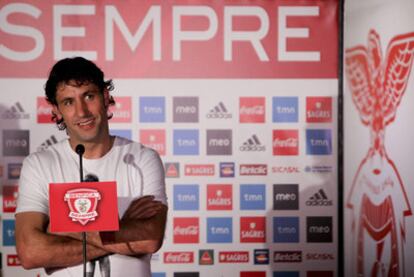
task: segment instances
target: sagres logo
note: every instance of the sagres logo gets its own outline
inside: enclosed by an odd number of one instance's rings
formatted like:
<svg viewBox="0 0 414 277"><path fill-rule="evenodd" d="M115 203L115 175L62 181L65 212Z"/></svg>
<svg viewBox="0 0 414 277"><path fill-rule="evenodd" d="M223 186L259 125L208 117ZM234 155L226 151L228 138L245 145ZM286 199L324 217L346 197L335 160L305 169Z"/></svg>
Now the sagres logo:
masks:
<svg viewBox="0 0 414 277"><path fill-rule="evenodd" d="M173 122L178 123L182 122L193 123L199 122L199 101L198 97L173 97Z"/></svg>
<svg viewBox="0 0 414 277"><path fill-rule="evenodd" d="M273 209L276 210L298 210L299 208L299 198L298 185L296 184L277 184L273 186Z"/></svg>
<svg viewBox="0 0 414 277"><path fill-rule="evenodd" d="M184 170L185 176L214 176L215 172L215 165L213 164L186 164Z"/></svg>
<svg viewBox="0 0 414 277"><path fill-rule="evenodd" d="M261 264L269 264L269 249L254 249L254 264L260 265Z"/></svg>
<svg viewBox="0 0 414 277"><path fill-rule="evenodd" d="M52 118L52 106L48 103L44 97L37 97L37 123L54 123L51 118Z"/></svg>
<svg viewBox="0 0 414 277"><path fill-rule="evenodd" d="M273 217L273 242L278 243L295 243L299 242L299 217Z"/></svg>
<svg viewBox="0 0 414 277"><path fill-rule="evenodd" d="M219 262L222 263L248 263L249 261L249 252L247 251L220 251L219 254Z"/></svg>
<svg viewBox="0 0 414 277"><path fill-rule="evenodd" d="M298 97L273 97L273 113L272 111L273 117L273 122L298 122Z"/></svg>
<svg viewBox="0 0 414 277"><path fill-rule="evenodd" d="M207 151L207 155L232 155L232 132L231 128L226 130L207 130Z"/></svg>
<svg viewBox="0 0 414 277"><path fill-rule="evenodd" d="M290 156L294 155L298 155L299 151L299 147L298 130L273 130L273 155L286 155Z"/></svg>
<svg viewBox="0 0 414 277"><path fill-rule="evenodd" d="M266 277L266 272L264 271L241 271L240 273L240 277Z"/></svg>
<svg viewBox="0 0 414 277"><path fill-rule="evenodd" d="M214 263L214 250L210 249L203 249L199 250L199 264L202 265L213 265Z"/></svg>
<svg viewBox="0 0 414 277"><path fill-rule="evenodd" d="M42 143L37 149L39 151L45 150L46 149L50 146L56 144L58 141L54 135L52 135Z"/></svg>
<svg viewBox="0 0 414 277"><path fill-rule="evenodd" d="M311 196L309 198L305 203L307 206L331 206L333 205L333 201L329 199L328 198L324 190L322 189L320 189Z"/></svg>
<svg viewBox="0 0 414 277"><path fill-rule="evenodd" d="M249 138L239 147L240 151L244 152L245 151L265 151L266 149L266 148L260 141L256 134L254 134Z"/></svg>
<svg viewBox="0 0 414 277"><path fill-rule="evenodd" d="M230 184L208 184L207 187L207 210L232 210L232 185Z"/></svg>
<svg viewBox="0 0 414 277"><path fill-rule="evenodd" d="M240 111L240 115L239 119L240 123L264 123L265 121L265 98L263 97L240 97L240 105L239 107Z"/></svg>
<svg viewBox="0 0 414 277"><path fill-rule="evenodd" d="M194 261L194 253L192 252L164 252L164 263L168 264L171 263L193 263Z"/></svg>
<svg viewBox="0 0 414 277"><path fill-rule="evenodd" d="M173 220L173 228L174 226L173 235L173 242L176 243L199 243L199 218L197 217L184 217L180 218L176 217Z"/></svg>
<svg viewBox="0 0 414 277"><path fill-rule="evenodd" d="M21 266L21 264L20 259L19 259L17 254L7 254L7 266Z"/></svg>
<svg viewBox="0 0 414 277"><path fill-rule="evenodd" d="M264 184L244 184L240 185L240 209L243 210L265 210L266 206L266 195L265 193L266 189Z"/></svg>
<svg viewBox="0 0 414 277"><path fill-rule="evenodd" d="M68 190L65 195L64 198L68 205L70 210L69 217L73 220L71 221L76 221L85 226L89 221L94 221L98 214L96 211L98 203L101 198L101 195L98 190L92 189L83 188L79 189Z"/></svg>
<svg viewBox="0 0 414 277"><path fill-rule="evenodd" d="M232 218L230 217L219 217L215 218L207 218L207 242L210 243L231 243L232 241Z"/></svg>
<svg viewBox="0 0 414 277"><path fill-rule="evenodd" d="M140 97L139 100L139 121L144 123L155 122L165 122L165 97Z"/></svg>
<svg viewBox="0 0 414 277"><path fill-rule="evenodd" d="M404 34L393 37L387 48L386 55L383 57L379 36L374 30L370 30L368 37L368 47L360 45L347 49L345 53L345 69L353 101L359 113L362 124L368 127L370 131L370 146L365 157L361 162L355 175L351 189L346 201L347 207L352 213L353 258L353 263L355 270L351 275L379 275L380 271L387 272L389 276L403 276L405 271L404 259L406 255L404 249L406 229L405 217L412 215L412 210L405 190L403 181L394 163L389 157L385 148L385 127L395 121L397 109L405 92L411 71L414 55L414 32ZM374 247L370 241L375 241Z"/></svg>
<svg viewBox="0 0 414 277"><path fill-rule="evenodd" d="M266 218L264 217L241 217L240 220L240 242L245 243L255 243L266 242Z"/></svg>
<svg viewBox="0 0 414 277"><path fill-rule="evenodd" d="M29 137L30 133L29 130L3 130L3 156L25 156L29 155L30 151L29 142L30 141Z"/></svg>
<svg viewBox="0 0 414 277"><path fill-rule="evenodd" d="M331 130L329 129L307 129L306 132L306 154L311 155L328 155L332 154L332 137Z"/></svg>
<svg viewBox="0 0 414 277"><path fill-rule="evenodd" d="M165 173L165 177L170 178L179 178L180 176L180 167L178 162L166 162L164 165Z"/></svg>
<svg viewBox="0 0 414 277"><path fill-rule="evenodd" d="M274 263L298 263L302 262L302 251L274 251L273 254L273 259Z"/></svg>
<svg viewBox="0 0 414 277"><path fill-rule="evenodd" d="M8 179L12 180L16 180L20 178L20 174L22 166L22 163L9 163L7 166L7 173Z"/></svg>
<svg viewBox="0 0 414 277"><path fill-rule="evenodd" d="M232 118L232 114L231 114L223 103L224 102L220 102L210 110L209 113L207 113L206 117L210 119L228 119Z"/></svg>
<svg viewBox="0 0 414 277"><path fill-rule="evenodd" d="M161 155L165 155L166 153L165 131L164 129L154 130L156 129L152 129L150 130L141 130L140 133L140 142L145 145L155 150Z"/></svg>
<svg viewBox="0 0 414 277"><path fill-rule="evenodd" d="M12 120L29 119L30 117L29 113L26 113L26 112L20 102L16 102L16 103L12 105L9 109L5 110L1 115L1 118L4 119L8 120Z"/></svg>
<svg viewBox="0 0 414 277"><path fill-rule="evenodd" d="M220 177L223 178L230 178L235 176L235 163L233 162L220 162L219 166L220 170Z"/></svg>
<svg viewBox="0 0 414 277"><path fill-rule="evenodd" d="M199 186L197 185L174 185L173 192L174 198L173 196L174 202L174 210L198 210L199 208Z"/></svg>
<svg viewBox="0 0 414 277"><path fill-rule="evenodd" d="M240 176L266 176L268 171L267 168L267 164L240 164L240 168L239 172Z"/></svg>
<svg viewBox="0 0 414 277"><path fill-rule="evenodd" d="M110 106L109 109L113 114L113 116L110 122L113 123L130 123L132 118L132 110L131 97L115 97L115 102L116 102L114 106Z"/></svg>
<svg viewBox="0 0 414 277"><path fill-rule="evenodd" d="M306 100L306 122L311 123L323 123L332 122L332 97L307 97Z"/></svg>
<svg viewBox="0 0 414 277"><path fill-rule="evenodd" d="M311 216L306 218L307 238L307 242L312 242L329 243L333 241L332 221L332 217L318 216Z"/></svg>
<svg viewBox="0 0 414 277"><path fill-rule="evenodd" d="M4 185L3 188L3 212L6 213L14 213L16 209L17 203L18 190L18 186L8 186Z"/></svg>

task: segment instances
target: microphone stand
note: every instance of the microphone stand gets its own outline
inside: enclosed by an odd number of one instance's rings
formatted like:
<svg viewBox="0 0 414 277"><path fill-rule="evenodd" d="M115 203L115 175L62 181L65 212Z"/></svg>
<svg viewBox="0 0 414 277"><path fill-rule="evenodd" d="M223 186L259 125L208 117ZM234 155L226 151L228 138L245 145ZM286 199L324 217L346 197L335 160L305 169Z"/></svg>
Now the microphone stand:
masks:
<svg viewBox="0 0 414 277"><path fill-rule="evenodd" d="M82 144L78 144L75 150L76 152L79 156L79 166L80 182L84 182L83 173L83 161L82 157L85 151L85 149L83 145ZM83 277L86 277L86 266L87 260L86 241L86 232L82 232L82 238L83 266Z"/></svg>

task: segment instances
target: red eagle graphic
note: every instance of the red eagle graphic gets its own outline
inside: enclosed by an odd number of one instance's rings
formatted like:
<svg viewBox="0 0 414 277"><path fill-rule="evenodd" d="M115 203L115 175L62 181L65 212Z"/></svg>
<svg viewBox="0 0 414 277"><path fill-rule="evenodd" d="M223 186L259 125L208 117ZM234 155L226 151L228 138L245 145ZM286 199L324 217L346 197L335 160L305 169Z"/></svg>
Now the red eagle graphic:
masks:
<svg viewBox="0 0 414 277"><path fill-rule="evenodd" d="M347 208L351 209L353 213L352 231L355 255L353 276L404 276L405 217L413 214L411 209L402 180L394 163L387 155L384 143L385 127L394 121L399 104L406 89L414 57L414 32L397 36L390 41L384 61L382 54L379 35L372 29L368 36L368 47L360 45L346 50L345 55L345 69L353 101L359 113L362 123L370 128L371 140L367 155L362 161L354 178L350 192L347 199Z"/></svg>

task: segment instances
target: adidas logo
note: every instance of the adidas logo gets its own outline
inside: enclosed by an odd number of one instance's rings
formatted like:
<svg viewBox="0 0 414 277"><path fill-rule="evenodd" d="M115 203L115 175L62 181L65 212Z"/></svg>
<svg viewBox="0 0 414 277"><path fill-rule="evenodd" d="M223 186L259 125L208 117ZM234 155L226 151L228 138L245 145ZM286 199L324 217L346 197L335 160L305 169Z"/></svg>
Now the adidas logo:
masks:
<svg viewBox="0 0 414 277"><path fill-rule="evenodd" d="M212 109L211 109L207 115L207 118L216 119L227 119L232 118L232 114L228 112L227 108L225 106L222 102L220 102Z"/></svg>
<svg viewBox="0 0 414 277"><path fill-rule="evenodd" d="M50 146L57 143L58 142L55 136L53 134L52 136L40 145L37 149L38 151L42 151L47 149Z"/></svg>
<svg viewBox="0 0 414 277"><path fill-rule="evenodd" d="M329 200L326 194L323 189L320 189L306 201L306 205L309 206L331 206L333 205L332 200Z"/></svg>
<svg viewBox="0 0 414 277"><path fill-rule="evenodd" d="M261 144L261 143L256 135L254 135L250 138L245 142L244 142L242 146L240 146L240 151L264 151L266 150L265 146Z"/></svg>
<svg viewBox="0 0 414 277"><path fill-rule="evenodd" d="M25 113L25 111L22 106L19 102L16 102L11 108L5 111L2 115L2 119L27 119L31 116L27 113Z"/></svg>

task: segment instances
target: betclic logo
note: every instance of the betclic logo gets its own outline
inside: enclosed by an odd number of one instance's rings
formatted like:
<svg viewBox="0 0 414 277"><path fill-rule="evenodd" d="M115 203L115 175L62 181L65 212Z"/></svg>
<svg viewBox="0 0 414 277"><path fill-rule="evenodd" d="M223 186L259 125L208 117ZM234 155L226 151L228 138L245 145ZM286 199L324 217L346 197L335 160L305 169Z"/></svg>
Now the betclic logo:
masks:
<svg viewBox="0 0 414 277"><path fill-rule="evenodd" d="M240 220L240 242L245 243L257 243L266 242L266 218L264 217L241 217Z"/></svg>
<svg viewBox="0 0 414 277"><path fill-rule="evenodd" d="M266 176L268 171L267 170L267 164L240 164L240 167L239 172L240 176Z"/></svg>
<svg viewBox="0 0 414 277"><path fill-rule="evenodd" d="M332 122L332 97L307 97L306 100L306 122L311 123L325 123Z"/></svg>
<svg viewBox="0 0 414 277"><path fill-rule="evenodd" d="M298 263L302 262L302 251L274 251L273 254L273 259L274 263Z"/></svg>
<svg viewBox="0 0 414 277"><path fill-rule="evenodd" d="M173 122L176 123L194 123L199 122L199 101L198 97L173 97Z"/></svg>
<svg viewBox="0 0 414 277"><path fill-rule="evenodd" d="M310 216L306 218L307 238L307 242L324 243L329 243L333 241L332 221L332 217L322 216Z"/></svg>
<svg viewBox="0 0 414 277"><path fill-rule="evenodd" d="M240 97L239 114L239 119L240 123L264 123L265 121L265 98L263 97Z"/></svg>
<svg viewBox="0 0 414 277"><path fill-rule="evenodd" d="M157 130L153 129L149 130L140 130L140 142L148 147L153 149L159 153L162 156L166 154L166 144L165 137L166 137L164 129L159 129Z"/></svg>
<svg viewBox="0 0 414 277"><path fill-rule="evenodd" d="M112 112L113 116L110 122L113 123L130 123L132 119L132 114L131 116L132 110L131 97L115 97L115 105L109 107L110 112Z"/></svg>
<svg viewBox="0 0 414 277"><path fill-rule="evenodd" d="M176 243L199 243L199 218L195 217L177 218L177 217L173 219L173 242Z"/></svg>
<svg viewBox="0 0 414 277"><path fill-rule="evenodd" d="M207 210L232 210L233 203L232 198L232 185L230 184L208 184L207 187Z"/></svg>
<svg viewBox="0 0 414 277"><path fill-rule="evenodd" d="M30 138L30 130L3 130L3 156L19 156L24 157L30 154L30 150L29 144Z"/></svg>
<svg viewBox="0 0 414 277"><path fill-rule="evenodd" d="M298 130L273 130L273 155L278 156L278 155L287 156L293 156L298 155L299 151L299 147Z"/></svg>
<svg viewBox="0 0 414 277"><path fill-rule="evenodd" d="M299 198L298 185L296 184L275 184L273 187L273 209L276 210L298 210L299 208Z"/></svg>
<svg viewBox="0 0 414 277"><path fill-rule="evenodd" d="M3 212L6 213L14 213L16 209L17 205L18 187L19 186L5 186L7 185L3 186Z"/></svg>

